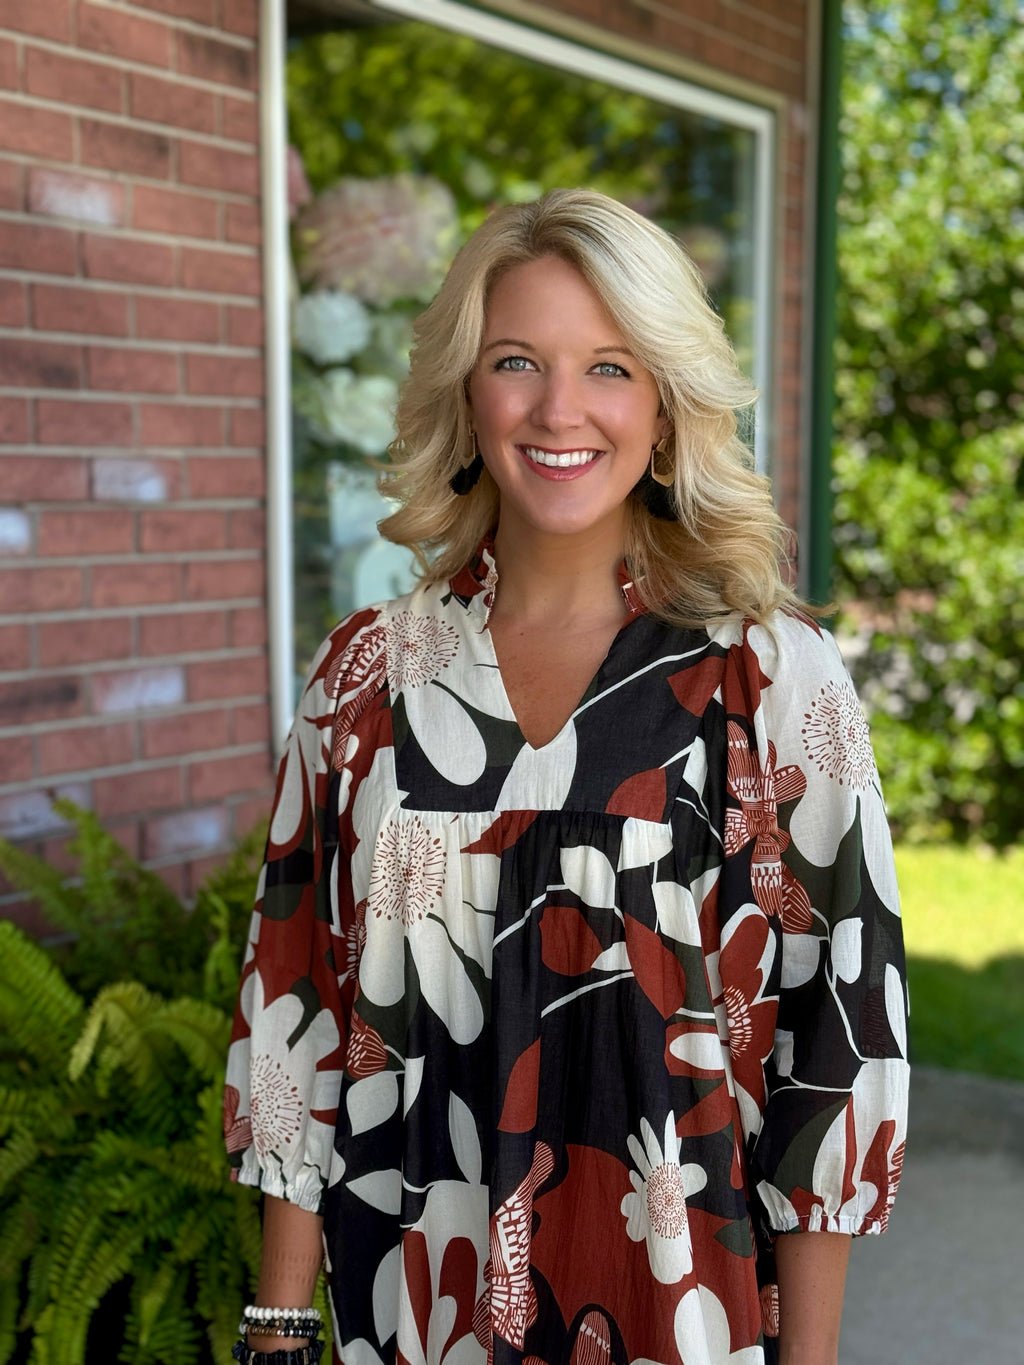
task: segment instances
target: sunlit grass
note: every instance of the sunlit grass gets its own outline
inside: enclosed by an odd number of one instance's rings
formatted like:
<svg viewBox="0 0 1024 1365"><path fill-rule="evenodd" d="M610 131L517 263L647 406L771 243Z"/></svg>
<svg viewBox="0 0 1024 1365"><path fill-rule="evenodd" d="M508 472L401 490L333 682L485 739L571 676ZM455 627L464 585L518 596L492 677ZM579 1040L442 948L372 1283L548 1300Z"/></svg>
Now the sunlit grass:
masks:
<svg viewBox="0 0 1024 1365"><path fill-rule="evenodd" d="M1003 856L959 848L902 846L897 851L910 984L912 1059L923 1064L1024 1079L1024 848Z"/></svg>

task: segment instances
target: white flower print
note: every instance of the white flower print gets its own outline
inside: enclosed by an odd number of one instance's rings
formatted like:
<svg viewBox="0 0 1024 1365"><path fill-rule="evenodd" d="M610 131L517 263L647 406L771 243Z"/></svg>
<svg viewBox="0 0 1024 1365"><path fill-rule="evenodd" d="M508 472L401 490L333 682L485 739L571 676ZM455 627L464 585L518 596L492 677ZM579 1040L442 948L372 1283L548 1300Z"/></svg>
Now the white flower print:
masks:
<svg viewBox="0 0 1024 1365"><path fill-rule="evenodd" d="M421 919L439 903L444 889L447 855L439 837L434 836L416 815L406 819L389 821L378 833L367 901L367 911L378 918L399 919L408 928Z"/></svg>
<svg viewBox="0 0 1024 1365"><path fill-rule="evenodd" d="M626 1143L639 1171L629 1172L633 1191L624 1196L619 1209L627 1220L626 1233L634 1242L646 1239L652 1275L662 1284L676 1283L692 1270L692 1254L686 1199L703 1189L707 1182L706 1172L696 1162L681 1166L679 1160L681 1142L675 1133L675 1115L670 1111L666 1119L663 1145L659 1142L647 1118L641 1119L640 1128L643 1145L631 1134Z"/></svg>
<svg viewBox="0 0 1024 1365"><path fill-rule="evenodd" d="M434 617L401 610L391 618L388 636L388 668L393 687L397 690L422 687L434 679L451 664L459 648L459 637L452 627Z"/></svg>
<svg viewBox="0 0 1024 1365"><path fill-rule="evenodd" d="M848 681L832 679L822 686L805 713L801 733L805 750L819 771L842 785L848 785L859 792L869 790L875 778L875 766L868 728L853 687Z"/></svg>
<svg viewBox="0 0 1024 1365"><path fill-rule="evenodd" d="M720 1299L705 1285L701 1284L687 1292L679 1302L675 1314L674 1325L677 1348L686 1365L760 1365L764 1357L762 1347L754 1345L733 1351L728 1317Z"/></svg>

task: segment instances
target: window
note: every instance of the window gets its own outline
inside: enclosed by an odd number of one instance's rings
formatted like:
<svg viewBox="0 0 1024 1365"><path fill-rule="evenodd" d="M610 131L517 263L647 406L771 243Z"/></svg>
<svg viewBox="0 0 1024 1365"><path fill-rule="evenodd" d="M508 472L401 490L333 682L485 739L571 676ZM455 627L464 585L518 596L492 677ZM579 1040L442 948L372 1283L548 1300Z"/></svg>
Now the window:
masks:
<svg viewBox="0 0 1024 1365"><path fill-rule="evenodd" d="M281 412L270 454L280 476L270 494L289 499L278 520L282 541L291 521L293 581L277 584L281 600L275 625L276 688L288 693L276 710L283 720L317 643L339 618L360 605L407 590L413 574L409 554L377 538L375 524L386 513L369 460L382 456L391 437L390 411L407 359L412 320L430 299L457 247L496 204L533 198L556 185L587 185L618 197L680 237L701 267L744 366L767 395L772 112L446 0L387 0L336 7L329 16L304 4L290 9L286 75L292 221L289 254L291 353L280 373L290 373L290 423ZM761 468L768 462L764 399L753 441Z"/></svg>

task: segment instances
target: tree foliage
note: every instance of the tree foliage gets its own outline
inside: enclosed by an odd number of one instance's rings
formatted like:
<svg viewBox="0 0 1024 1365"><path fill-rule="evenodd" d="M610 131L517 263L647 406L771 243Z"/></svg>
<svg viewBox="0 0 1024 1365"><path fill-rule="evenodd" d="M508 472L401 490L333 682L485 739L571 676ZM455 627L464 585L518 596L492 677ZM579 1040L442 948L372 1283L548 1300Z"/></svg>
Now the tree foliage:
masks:
<svg viewBox="0 0 1024 1365"><path fill-rule="evenodd" d="M1024 65L1024 24L1012 0L896 0L883 6L846 4L839 254L841 280L837 368L836 539L840 597L847 603L843 626L857 631L864 648L854 671L873 710L877 746L891 812L900 831L919 836L981 837L1001 847L1018 840L1024 825L1024 501L1024 112L1019 85Z"/></svg>

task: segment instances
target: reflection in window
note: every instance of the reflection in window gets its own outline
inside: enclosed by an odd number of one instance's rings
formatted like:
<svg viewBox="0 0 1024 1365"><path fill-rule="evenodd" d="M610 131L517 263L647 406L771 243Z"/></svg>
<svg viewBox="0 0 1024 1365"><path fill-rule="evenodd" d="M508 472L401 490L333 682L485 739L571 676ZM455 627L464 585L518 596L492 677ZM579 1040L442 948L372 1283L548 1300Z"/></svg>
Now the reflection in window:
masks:
<svg viewBox="0 0 1024 1365"><path fill-rule="evenodd" d="M293 433L297 676L302 675L322 637L341 616L362 605L407 591L414 577L410 554L377 538L374 525L389 509L376 490L372 460L382 458L393 433L391 413L407 363L413 319L431 299L457 246L499 204L534 198L551 187L585 185L615 196L679 236L700 266L745 367L752 360L755 134L583 76L558 70L419 22L390 22L321 33L292 40L288 62L293 268Z"/></svg>

